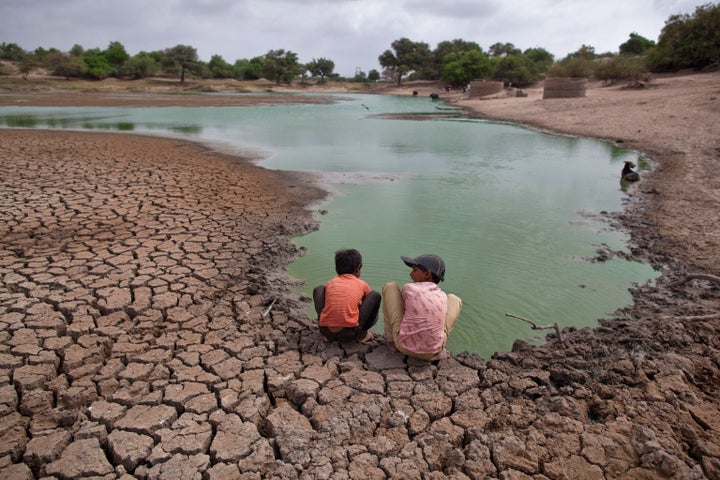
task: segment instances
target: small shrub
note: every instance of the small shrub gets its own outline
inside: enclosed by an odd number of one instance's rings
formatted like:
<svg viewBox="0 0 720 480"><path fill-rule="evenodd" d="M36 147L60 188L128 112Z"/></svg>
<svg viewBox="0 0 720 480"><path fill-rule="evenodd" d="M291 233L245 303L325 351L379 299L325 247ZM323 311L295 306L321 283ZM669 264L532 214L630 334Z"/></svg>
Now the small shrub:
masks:
<svg viewBox="0 0 720 480"><path fill-rule="evenodd" d="M594 72L595 65L593 61L585 58L577 57L564 59L560 62L554 64L549 68L548 73L549 76L558 77L569 77L576 78L591 77Z"/></svg>
<svg viewBox="0 0 720 480"><path fill-rule="evenodd" d="M638 56L628 56L624 55L615 57L602 59L596 64L594 73L596 78L605 82L610 83L625 80L635 83L639 82L645 78L647 74L646 61L644 57Z"/></svg>

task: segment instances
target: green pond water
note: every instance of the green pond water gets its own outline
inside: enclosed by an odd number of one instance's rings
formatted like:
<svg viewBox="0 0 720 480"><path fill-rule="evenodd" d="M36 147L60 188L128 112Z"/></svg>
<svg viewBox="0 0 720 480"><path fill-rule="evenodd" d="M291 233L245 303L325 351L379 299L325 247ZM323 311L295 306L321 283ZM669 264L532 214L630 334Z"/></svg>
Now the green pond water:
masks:
<svg viewBox="0 0 720 480"><path fill-rule="evenodd" d="M188 108L56 108L0 107L0 127L83 129L100 129L179 136L208 143L226 152L255 156L267 168L315 172L332 194L326 202L317 206L320 230L294 240L307 252L288 268L291 275L304 281L304 294L334 275L334 251L343 248L357 248L364 256L363 278L378 292L387 281L409 282L409 270L398 257L434 253L443 257L448 270L442 288L463 298L463 312L447 344L452 352L473 351L487 358L496 351L510 349L514 340L540 341L547 332L533 332L527 323L504 316L507 312L545 324L557 321L560 326L590 326L632 301L628 288L658 276L649 265L617 258L602 262L589 261L600 247L626 252L627 236L610 228L599 212L621 211L626 195L618 176L625 159L646 166L639 154L602 141L547 134L513 125L460 118L435 118L430 114L453 113L449 108L425 98L361 95L341 95L334 104ZM387 118L387 114L403 114L403 119ZM382 333L382 317L374 330Z"/></svg>

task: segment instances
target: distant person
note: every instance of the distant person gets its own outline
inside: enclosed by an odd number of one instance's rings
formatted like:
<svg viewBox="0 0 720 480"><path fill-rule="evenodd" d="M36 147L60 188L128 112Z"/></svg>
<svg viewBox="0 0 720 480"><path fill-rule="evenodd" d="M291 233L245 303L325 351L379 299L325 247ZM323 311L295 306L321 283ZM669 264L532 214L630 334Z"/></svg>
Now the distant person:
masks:
<svg viewBox="0 0 720 480"><path fill-rule="evenodd" d="M624 166L621 173L621 180L632 182L639 181L639 174L631 169L636 167L635 163L631 161L625 161Z"/></svg>
<svg viewBox="0 0 720 480"><path fill-rule="evenodd" d="M335 252L335 267L337 276L331 279L323 285L317 286L313 291L313 297L315 309L318 316L320 333L329 340L344 343L354 341L364 342L373 337L370 331L377 321L381 301L381 297L379 293L370 289L369 285L359 278L362 267L362 257L359 251L352 249L346 249Z"/></svg>
<svg viewBox="0 0 720 480"><path fill-rule="evenodd" d="M445 348L446 341L453 328L462 308L462 300L453 294L447 294L441 290L438 284L445 279L445 264L441 257L431 254L425 254L414 258L401 257L402 261L411 268L410 276L412 283L405 284L401 291L395 282L386 283L382 289L385 336L390 350L397 350L408 356L429 361L449 358L450 354Z"/></svg>

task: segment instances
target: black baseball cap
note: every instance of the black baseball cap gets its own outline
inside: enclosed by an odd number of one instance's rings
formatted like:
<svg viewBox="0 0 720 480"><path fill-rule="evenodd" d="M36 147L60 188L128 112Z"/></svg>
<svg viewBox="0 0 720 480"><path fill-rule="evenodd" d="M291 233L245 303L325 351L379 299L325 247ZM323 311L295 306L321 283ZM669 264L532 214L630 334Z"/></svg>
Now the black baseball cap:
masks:
<svg viewBox="0 0 720 480"><path fill-rule="evenodd" d="M417 266L432 273L437 277L439 281L443 281L445 273L445 264L441 257L433 254L424 254L413 258L409 257L401 256L402 261L409 267Z"/></svg>

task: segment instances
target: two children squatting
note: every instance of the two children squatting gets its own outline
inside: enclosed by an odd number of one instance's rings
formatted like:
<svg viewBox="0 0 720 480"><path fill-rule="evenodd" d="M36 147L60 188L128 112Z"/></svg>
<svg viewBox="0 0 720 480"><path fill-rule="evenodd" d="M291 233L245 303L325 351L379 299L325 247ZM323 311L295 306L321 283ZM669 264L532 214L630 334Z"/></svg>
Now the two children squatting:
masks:
<svg viewBox="0 0 720 480"><path fill-rule="evenodd" d="M382 291L382 303L385 326L385 336L390 349L423 360L433 360L448 358L449 354L444 346L462 308L462 302L459 297L443 292L438 285L445 278L445 264L438 255L426 254L414 258L401 257L404 263L411 268L410 277L412 281L401 288L394 282L384 284ZM330 341L346 342L367 340L371 335L370 329L376 324L381 302L381 294L370 289L367 283L359 278L362 267L362 256L356 249L336 251L335 260L337 276L314 289L313 294L315 309L318 315L320 333Z"/></svg>

